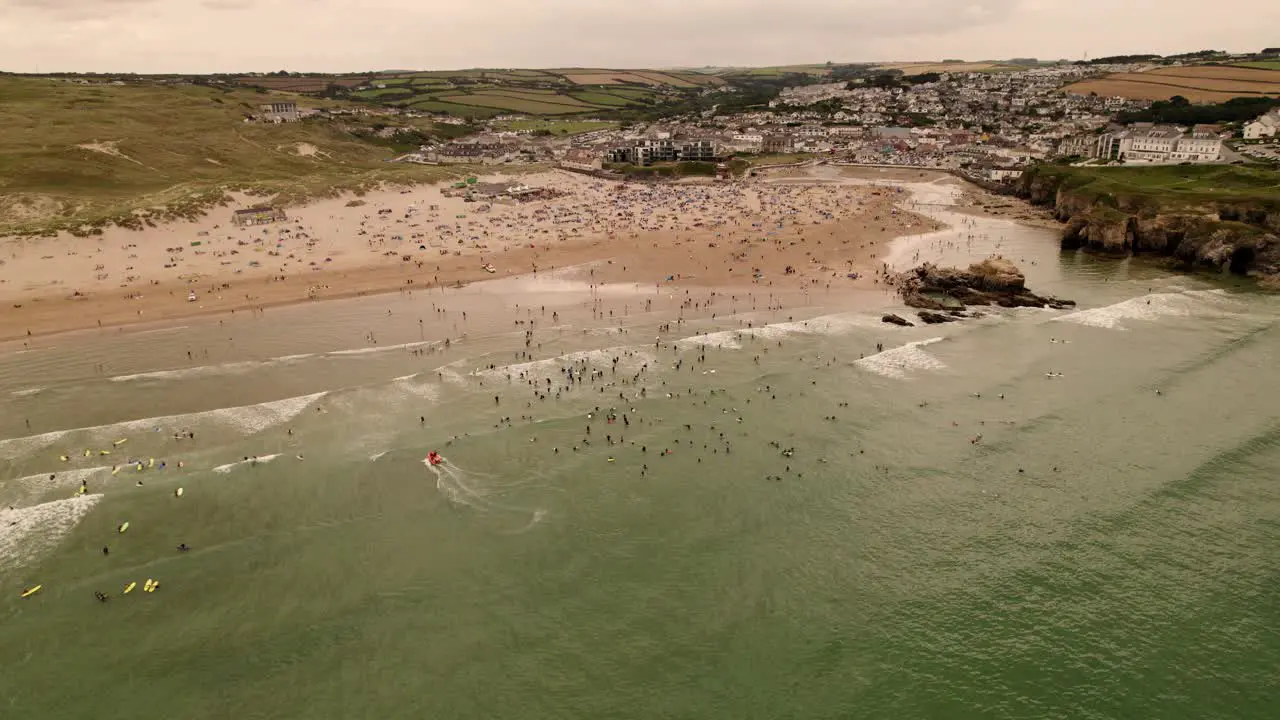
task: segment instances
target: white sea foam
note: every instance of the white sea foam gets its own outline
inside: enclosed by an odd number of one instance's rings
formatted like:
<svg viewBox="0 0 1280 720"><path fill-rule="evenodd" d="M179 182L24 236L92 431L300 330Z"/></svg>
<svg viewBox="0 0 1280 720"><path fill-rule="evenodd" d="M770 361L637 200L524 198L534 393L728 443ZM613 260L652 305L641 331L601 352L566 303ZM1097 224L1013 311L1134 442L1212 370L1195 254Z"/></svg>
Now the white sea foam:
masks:
<svg viewBox="0 0 1280 720"><path fill-rule="evenodd" d="M380 451L369 456L369 460L372 462L375 462L382 457L386 455L388 451Z"/></svg>
<svg viewBox="0 0 1280 720"><path fill-rule="evenodd" d="M114 439L131 432L150 431L155 428L172 431L191 427L211 425L246 434L256 433L294 418L327 393L321 392L313 394L257 404L177 415L141 419L90 427L54 431L37 435L0 440L0 457L12 458L53 445L72 433L88 435L84 442L91 444L94 439Z"/></svg>
<svg viewBox="0 0 1280 720"><path fill-rule="evenodd" d="M109 476L110 466L92 467L50 471L8 480L0 481L0 497L6 505L30 498L34 498L60 489L78 487L82 481L90 480L100 475Z"/></svg>
<svg viewBox="0 0 1280 720"><path fill-rule="evenodd" d="M1222 301L1230 299L1224 290L1198 290L1172 293L1154 293L1133 298L1111 305L1079 311L1054 318L1054 321L1068 322L1092 327L1123 330L1131 321L1155 321L1166 318L1218 313L1222 311Z"/></svg>
<svg viewBox="0 0 1280 720"><path fill-rule="evenodd" d="M38 394L44 388L34 387L35 388L30 388L13 391L10 394L15 397L26 397Z"/></svg>
<svg viewBox="0 0 1280 720"><path fill-rule="evenodd" d="M237 467L245 465L254 465L268 463L281 456L277 453L275 454L263 455L214 467L213 472L221 474L225 474L229 473Z"/></svg>
<svg viewBox="0 0 1280 720"><path fill-rule="evenodd" d="M239 361L210 365L152 371L110 377L111 382L128 382L142 380L172 380L214 375L242 373L275 365L288 363L312 357L312 354L299 354L259 360Z"/></svg>
<svg viewBox="0 0 1280 720"><path fill-rule="evenodd" d="M385 346L373 346L361 348L333 351L326 354L333 356L346 356L370 354L432 346L438 344L436 341L423 341Z"/></svg>
<svg viewBox="0 0 1280 720"><path fill-rule="evenodd" d="M413 381L414 376L409 376L397 379L393 385L405 392L430 401L434 401L438 400L440 392L440 386L434 383L422 383Z"/></svg>
<svg viewBox="0 0 1280 720"><path fill-rule="evenodd" d="M483 379L517 379L523 374L525 379L541 379L560 375L563 368L571 365L577 367L584 366L594 369L607 369L613 367L613 358L619 358L618 369L630 372L640 369L642 365L655 363L655 357L648 353L625 345L607 348L574 352L546 359L497 367L492 369L484 368L473 371L470 375Z"/></svg>
<svg viewBox="0 0 1280 720"><path fill-rule="evenodd" d="M702 346L726 349L741 349L744 343L754 339L776 341L795 334L832 336L845 334L860 329L876 328L880 326L879 319L866 314L854 313L820 316L801 321L792 321L745 328L740 328L700 334L675 341L675 346L685 349Z"/></svg>
<svg viewBox="0 0 1280 720"><path fill-rule="evenodd" d="M854 361L854 365L879 375L895 379L904 379L912 372L945 370L947 366L940 360L922 348L944 340L940 337L912 342Z"/></svg>
<svg viewBox="0 0 1280 720"><path fill-rule="evenodd" d="M35 560L54 549L61 540L102 498L102 494L89 494L12 510L0 508L0 573L18 568Z"/></svg>

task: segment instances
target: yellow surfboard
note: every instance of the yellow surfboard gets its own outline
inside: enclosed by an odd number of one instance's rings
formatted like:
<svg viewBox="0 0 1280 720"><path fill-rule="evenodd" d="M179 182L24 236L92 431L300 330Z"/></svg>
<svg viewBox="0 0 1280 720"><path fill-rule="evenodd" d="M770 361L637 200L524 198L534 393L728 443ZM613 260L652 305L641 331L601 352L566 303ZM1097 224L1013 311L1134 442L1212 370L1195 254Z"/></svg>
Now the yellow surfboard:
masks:
<svg viewBox="0 0 1280 720"><path fill-rule="evenodd" d="M118 474L119 470L119 466L115 466L112 470L111 475L115 476L116 475Z"/></svg>
<svg viewBox="0 0 1280 720"><path fill-rule="evenodd" d="M123 522L118 528L118 533L122 533L126 532L129 527L130 523L128 522Z"/></svg>
<svg viewBox="0 0 1280 720"><path fill-rule="evenodd" d="M42 589L42 585L36 585L26 590L21 594L20 598L26 598L38 592Z"/></svg>
<svg viewBox="0 0 1280 720"><path fill-rule="evenodd" d="M129 440L126 438L123 439L121 439L114 442L113 445L117 447L125 443Z"/></svg>
<svg viewBox="0 0 1280 720"><path fill-rule="evenodd" d="M175 491L175 497L182 497L184 493L184 488L179 487Z"/></svg>
<svg viewBox="0 0 1280 720"><path fill-rule="evenodd" d="M131 592L135 589L137 585L136 581L130 583L123 589L123 594L127 594Z"/></svg>
<svg viewBox="0 0 1280 720"><path fill-rule="evenodd" d="M157 581L153 581L149 587L145 589L147 593L152 593L158 588L160 583Z"/></svg>

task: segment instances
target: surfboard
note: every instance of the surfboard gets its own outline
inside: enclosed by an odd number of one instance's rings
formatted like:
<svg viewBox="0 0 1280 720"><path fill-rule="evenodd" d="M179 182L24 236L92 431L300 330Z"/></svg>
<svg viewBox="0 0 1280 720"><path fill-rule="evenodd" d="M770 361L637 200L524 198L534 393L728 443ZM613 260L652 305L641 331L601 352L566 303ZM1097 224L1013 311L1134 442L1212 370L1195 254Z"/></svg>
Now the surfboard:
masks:
<svg viewBox="0 0 1280 720"><path fill-rule="evenodd" d="M131 592L135 589L137 585L136 581L130 583L123 589L123 594L127 594Z"/></svg>
<svg viewBox="0 0 1280 720"><path fill-rule="evenodd" d="M126 532L129 527L130 523L128 522L123 522L118 528L118 533L122 533Z"/></svg>
<svg viewBox="0 0 1280 720"><path fill-rule="evenodd" d="M26 590L21 594L20 598L26 598L38 592L42 589L42 585L36 585Z"/></svg>
<svg viewBox="0 0 1280 720"><path fill-rule="evenodd" d="M117 447L127 442L129 440L126 438L115 441L112 446L117 446Z"/></svg>
<svg viewBox="0 0 1280 720"><path fill-rule="evenodd" d="M184 488L179 487L175 491L175 497L182 497L184 493Z"/></svg>
<svg viewBox="0 0 1280 720"><path fill-rule="evenodd" d="M154 580L148 588L146 588L146 592L153 593L158 587L160 583Z"/></svg>

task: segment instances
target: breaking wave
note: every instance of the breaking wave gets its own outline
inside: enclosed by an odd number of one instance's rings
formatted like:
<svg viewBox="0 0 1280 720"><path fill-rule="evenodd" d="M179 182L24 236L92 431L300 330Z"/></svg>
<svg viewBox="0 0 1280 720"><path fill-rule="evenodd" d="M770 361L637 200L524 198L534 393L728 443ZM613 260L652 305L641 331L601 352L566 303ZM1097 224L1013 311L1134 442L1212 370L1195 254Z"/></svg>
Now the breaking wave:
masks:
<svg viewBox="0 0 1280 720"><path fill-rule="evenodd" d="M857 360L853 364L863 369L882 376L895 379L905 379L911 372L944 370L948 366L923 348L943 340L942 336L919 341L911 342L899 347L889 349L871 356Z"/></svg>
<svg viewBox="0 0 1280 720"><path fill-rule="evenodd" d="M227 474L239 466L264 464L272 461L280 456L280 453L258 456L214 467L213 472L221 474Z"/></svg>
<svg viewBox="0 0 1280 720"><path fill-rule="evenodd" d="M1225 290L1215 289L1167 293L1154 293L1133 298L1111 305L1079 311L1056 317L1052 321L1073 323L1086 326L1108 329L1125 329L1130 322L1141 321L1155 321L1165 318L1224 313L1223 301L1230 299Z"/></svg>
<svg viewBox="0 0 1280 720"><path fill-rule="evenodd" d="M52 550L102 498L102 494L90 494L11 510L0 508L0 572L15 569L38 559Z"/></svg>
<svg viewBox="0 0 1280 720"><path fill-rule="evenodd" d="M10 439L0 441L0 457L14 458L49 446L72 434L87 434L86 440L112 438L131 432L148 431L157 428L164 430L177 430L194 426L206 427L210 425L246 434L256 433L294 418L327 393L321 392L312 394L252 405L226 408L176 415L140 419L104 425L48 432L43 434Z"/></svg>

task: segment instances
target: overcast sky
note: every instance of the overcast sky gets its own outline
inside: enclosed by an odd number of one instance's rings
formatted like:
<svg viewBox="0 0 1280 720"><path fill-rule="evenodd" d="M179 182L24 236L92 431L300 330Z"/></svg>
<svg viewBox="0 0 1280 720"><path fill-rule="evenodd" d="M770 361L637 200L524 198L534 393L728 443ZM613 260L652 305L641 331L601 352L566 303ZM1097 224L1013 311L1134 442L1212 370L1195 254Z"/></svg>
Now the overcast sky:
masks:
<svg viewBox="0 0 1280 720"><path fill-rule="evenodd" d="M1280 0L849 0L382 0L0 0L0 70L20 72L81 71L181 72L306 71L342 72L381 69L457 69L477 67L664 67L942 59L1072 58L1136 52L1174 53L1203 49L1250 51L1280 44Z"/></svg>

